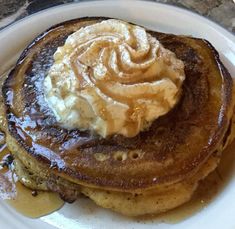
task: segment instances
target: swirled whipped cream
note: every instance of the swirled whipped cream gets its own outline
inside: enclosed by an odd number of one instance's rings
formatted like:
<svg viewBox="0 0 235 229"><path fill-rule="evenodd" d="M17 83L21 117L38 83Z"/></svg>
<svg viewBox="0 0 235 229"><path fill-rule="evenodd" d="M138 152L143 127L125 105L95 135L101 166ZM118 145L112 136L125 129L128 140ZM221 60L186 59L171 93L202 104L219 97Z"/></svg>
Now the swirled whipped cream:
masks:
<svg viewBox="0 0 235 229"><path fill-rule="evenodd" d="M149 127L154 120L168 112L177 102L180 96L181 86L185 77L184 72L184 66L182 61L176 58L175 54L163 47L156 38L147 33L145 29L139 26L133 25L123 21L111 19L83 27L69 36L65 42L64 46L58 48L54 55L54 63L44 81L45 97L48 104L54 113L59 124L64 128L71 129L90 130L104 137L114 134L120 134L128 137L132 137Z"/></svg>

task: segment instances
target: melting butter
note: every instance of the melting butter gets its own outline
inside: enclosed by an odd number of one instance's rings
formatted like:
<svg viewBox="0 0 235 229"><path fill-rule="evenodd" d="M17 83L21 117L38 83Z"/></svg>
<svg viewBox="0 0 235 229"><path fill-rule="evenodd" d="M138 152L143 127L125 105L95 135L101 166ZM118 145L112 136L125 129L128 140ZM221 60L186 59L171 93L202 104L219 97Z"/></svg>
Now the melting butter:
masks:
<svg viewBox="0 0 235 229"><path fill-rule="evenodd" d="M66 40L64 46L58 48L54 55L54 62L44 82L45 100L53 112L59 124L63 127L69 129L77 128L81 130L90 130L104 137L114 134L120 134L126 137L132 137L149 127L154 120L170 111L180 98L181 86L185 77L184 70L184 65L182 61L178 59L174 53L164 48L155 37L151 35L143 28L120 20L110 19L81 28L69 36Z"/></svg>

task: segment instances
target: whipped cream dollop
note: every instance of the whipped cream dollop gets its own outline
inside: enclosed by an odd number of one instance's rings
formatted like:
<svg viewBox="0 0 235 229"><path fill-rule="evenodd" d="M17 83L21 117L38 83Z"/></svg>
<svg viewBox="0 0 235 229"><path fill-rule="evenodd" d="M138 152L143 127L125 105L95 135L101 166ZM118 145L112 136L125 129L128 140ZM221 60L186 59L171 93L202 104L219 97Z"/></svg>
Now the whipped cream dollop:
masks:
<svg viewBox="0 0 235 229"><path fill-rule="evenodd" d="M54 61L44 82L45 99L54 113L59 124L64 128L71 129L90 130L104 137L114 134L120 134L128 137L132 137L149 127L154 120L168 112L179 100L182 82L185 78L184 71L184 65L182 61L176 58L175 54L163 47L156 38L151 35L143 28L120 20L111 19L83 27L69 36L65 42L64 46L58 48L54 55Z"/></svg>

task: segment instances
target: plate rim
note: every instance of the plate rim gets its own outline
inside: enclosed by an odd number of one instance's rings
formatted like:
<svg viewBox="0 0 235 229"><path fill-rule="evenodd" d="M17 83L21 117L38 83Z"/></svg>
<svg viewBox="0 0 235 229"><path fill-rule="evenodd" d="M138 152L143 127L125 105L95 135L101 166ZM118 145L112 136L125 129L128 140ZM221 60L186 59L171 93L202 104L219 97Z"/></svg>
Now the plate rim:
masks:
<svg viewBox="0 0 235 229"><path fill-rule="evenodd" d="M0 31L0 39L2 38L1 35L6 33L4 32L7 31L11 32L11 30L15 30L17 28L18 24L22 24L22 25L32 17L36 17L41 14L47 14L51 11L55 10L56 8L67 7L71 7L71 5L79 5L77 4L89 5L95 2L99 3L102 2L115 2L116 5L118 1L112 0L98 0L100 1L94 0L90 0L92 1L84 2L78 2L55 6L35 13L30 15L11 24ZM201 19L202 21L206 21L205 20L209 22L208 26L215 25L220 29L216 31L219 33L223 33L225 37L227 37L230 41L235 42L235 36L225 29L221 26L217 24L209 19L196 13L186 9L183 9L177 6L173 6L168 4L163 3L151 2L140 0L134 0L137 2L141 3L146 2L150 3L150 7L155 4L163 6L164 4L164 8L171 10L174 10L174 8L178 8L176 9L181 12L186 13L189 15L195 15ZM120 2L122 1L126 3L129 2L135 2L132 0L120 0ZM91 224L85 227L85 228L89 228L93 225L91 222ZM151 227L152 225L147 224L146 227L150 226ZM37 223L35 226L38 227ZM155 226L158 227L157 223ZM16 225L17 227L18 229L18 225ZM27 225L28 224L24 225L27 226ZM13 210L15 209L10 209ZM14 224L16 223L15 221ZM44 222L39 222L42 223ZM39 226L40 227L41 223Z"/></svg>
<svg viewBox="0 0 235 229"><path fill-rule="evenodd" d="M235 34L234 34L225 27L221 25L217 22L213 20L190 9L189 9L175 5L172 3L157 2L152 0L87 0L89 1L76 2L72 2L54 6L44 9L26 16L26 17L22 18L7 25L1 29L0 30L0 36L9 30L18 25L23 23L31 18L41 14L48 13L48 11L54 10L58 8L62 8L69 7L72 5L79 5L77 4L84 5L90 5L91 3L96 4L100 4L108 2L111 3L115 4L123 2L124 3L125 2L126 4L136 2L134 3L140 4L144 2L145 4L152 5L160 5L167 8L176 9L182 12L183 13L192 14L202 20L206 20L209 24L216 26L217 28L222 30L223 32L227 33L226 36L230 36L229 37L235 44Z"/></svg>

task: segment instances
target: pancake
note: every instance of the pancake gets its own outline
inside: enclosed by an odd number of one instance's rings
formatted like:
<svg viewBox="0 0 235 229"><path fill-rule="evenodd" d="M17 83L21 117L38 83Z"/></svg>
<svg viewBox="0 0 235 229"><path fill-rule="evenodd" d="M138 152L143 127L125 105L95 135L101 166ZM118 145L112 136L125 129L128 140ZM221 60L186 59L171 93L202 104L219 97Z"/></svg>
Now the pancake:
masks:
<svg viewBox="0 0 235 229"><path fill-rule="evenodd" d="M42 168L39 170L31 170L16 157L14 161L16 173L17 173L22 183L33 190L51 190L59 193L62 199L68 202L72 202L79 197L81 193L87 196L91 199L98 205L112 210L128 216L136 216L148 214L157 214L174 208L190 200L199 183L200 180L204 178L218 166L220 156L213 154L196 174L189 178L181 182L176 183L173 185L161 185L154 189L144 191L140 193L133 193L110 191L83 186L79 186L66 180L53 176L48 177Z"/></svg>
<svg viewBox="0 0 235 229"><path fill-rule="evenodd" d="M232 119L234 103L232 94L233 84L231 77L219 59L219 55L210 43L201 39L149 31L154 36L168 49L175 53L177 57L184 62L186 78L183 85L182 96L178 103L170 112L154 121L148 130L140 132L137 136L129 138L119 135L103 138L88 131L81 131L77 129L69 130L60 127L44 98L43 81L53 63L53 55L58 46L63 45L66 38L81 27L99 22L106 18L81 18L59 24L49 29L34 40L25 50L5 82L3 88L3 93L8 125L7 143L15 158L16 171L20 177L28 176L26 185L33 188L56 191L68 202L73 202L81 191L100 205L117 211L127 215L137 215L162 212L177 206L189 200L199 181L209 174L217 166L222 150L232 138L233 123ZM157 204L147 209L147 204L151 203L151 199Z"/></svg>

